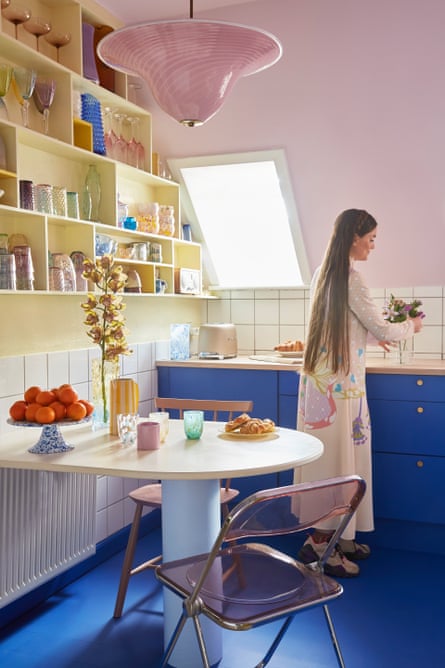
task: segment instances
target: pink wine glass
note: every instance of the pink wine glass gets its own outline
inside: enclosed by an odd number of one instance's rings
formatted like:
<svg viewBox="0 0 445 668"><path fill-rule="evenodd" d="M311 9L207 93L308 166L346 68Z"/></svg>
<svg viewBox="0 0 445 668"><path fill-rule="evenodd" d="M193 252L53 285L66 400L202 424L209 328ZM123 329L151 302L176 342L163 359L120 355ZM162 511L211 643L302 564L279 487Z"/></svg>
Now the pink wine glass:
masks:
<svg viewBox="0 0 445 668"><path fill-rule="evenodd" d="M38 111L43 114L44 130L45 134L48 134L49 128L49 110L53 102L56 86L55 80L48 77L37 76L34 89L33 96Z"/></svg>

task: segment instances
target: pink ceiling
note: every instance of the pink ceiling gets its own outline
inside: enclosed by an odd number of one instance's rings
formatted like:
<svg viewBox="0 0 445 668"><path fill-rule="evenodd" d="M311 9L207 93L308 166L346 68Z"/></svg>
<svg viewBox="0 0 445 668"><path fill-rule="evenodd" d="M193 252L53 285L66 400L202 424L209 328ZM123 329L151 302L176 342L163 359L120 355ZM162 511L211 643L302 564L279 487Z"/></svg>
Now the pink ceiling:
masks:
<svg viewBox="0 0 445 668"><path fill-rule="evenodd" d="M159 109L145 85L139 92L138 101L153 113L154 147L166 158L276 148L285 148L311 269L320 262L336 215L345 207L367 208L379 221L376 249L363 269L374 287L445 285L442 255L445 243L445 55L445 3L441 0L375 0L366 3L355 0L258 0L241 4L212 2L226 7L208 10L206 0L195 0L195 18L214 18L257 26L275 34L283 44L283 58L268 70L241 80L220 112L203 127L191 129L179 126ZM189 3L185 0L156 2L125 0L126 21L142 19L141 7L161 7L165 17L154 14L145 18L170 18L167 8ZM100 0L110 8L117 0Z"/></svg>

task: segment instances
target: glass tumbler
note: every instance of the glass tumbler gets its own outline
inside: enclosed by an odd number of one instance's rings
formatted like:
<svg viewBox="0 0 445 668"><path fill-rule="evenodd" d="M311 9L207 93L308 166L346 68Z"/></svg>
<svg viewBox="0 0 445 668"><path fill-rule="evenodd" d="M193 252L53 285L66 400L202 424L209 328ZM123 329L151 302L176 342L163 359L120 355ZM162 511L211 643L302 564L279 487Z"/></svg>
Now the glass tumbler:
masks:
<svg viewBox="0 0 445 668"><path fill-rule="evenodd" d="M195 440L199 439L202 435L204 423L204 411L184 411L184 428L185 434L188 439Z"/></svg>
<svg viewBox="0 0 445 668"><path fill-rule="evenodd" d="M149 420L152 421L159 422L160 426L160 439L161 443L164 443L167 437L169 430L169 413L164 411L154 412L149 413Z"/></svg>
<svg viewBox="0 0 445 668"><path fill-rule="evenodd" d="M52 186L53 196L53 204L54 214L58 216L67 216L67 192L65 187L59 186Z"/></svg>
<svg viewBox="0 0 445 668"><path fill-rule="evenodd" d="M139 415L135 413L129 413L127 414L117 414L117 420L118 434L121 442L124 447L135 445L137 438L137 427Z"/></svg>
<svg viewBox="0 0 445 668"><path fill-rule="evenodd" d="M36 210L42 213L48 214L52 215L54 211L53 200L53 189L51 185L47 184L37 184L35 187L35 206Z"/></svg>

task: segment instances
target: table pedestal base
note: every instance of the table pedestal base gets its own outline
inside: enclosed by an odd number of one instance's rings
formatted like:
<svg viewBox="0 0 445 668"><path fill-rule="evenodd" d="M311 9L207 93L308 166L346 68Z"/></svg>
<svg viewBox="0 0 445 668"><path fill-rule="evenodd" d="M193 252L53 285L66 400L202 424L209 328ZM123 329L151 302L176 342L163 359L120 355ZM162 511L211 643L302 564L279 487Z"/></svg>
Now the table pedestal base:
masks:
<svg viewBox="0 0 445 668"><path fill-rule="evenodd" d="M163 558L165 562L210 551L221 525L220 490L220 480L167 480L162 482L162 522ZM171 666L179 668L197 668L202 662L192 622L188 620L169 662ZM182 610L182 600L171 592L164 589L164 640L166 644L173 632ZM222 638L221 629L202 616L201 620L211 665L217 664L222 655Z"/></svg>

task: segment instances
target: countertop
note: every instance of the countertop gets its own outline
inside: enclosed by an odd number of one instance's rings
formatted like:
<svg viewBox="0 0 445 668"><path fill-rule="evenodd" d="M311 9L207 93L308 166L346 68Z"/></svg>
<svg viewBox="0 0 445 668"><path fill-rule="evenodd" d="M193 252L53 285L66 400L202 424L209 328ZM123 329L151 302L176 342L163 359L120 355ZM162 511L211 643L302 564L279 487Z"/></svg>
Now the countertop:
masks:
<svg viewBox="0 0 445 668"><path fill-rule="evenodd" d="M155 364L159 367L170 367L215 368L256 370L301 371L301 362L286 358L281 359L272 353L268 355L239 356L222 360L201 360L197 358L182 361L168 360L158 360ZM388 359L368 357L366 365L368 373L402 374L445 375L445 360L435 359L424 357L415 358L406 364L399 364L393 359ZM264 361L263 357L270 357L270 361Z"/></svg>

